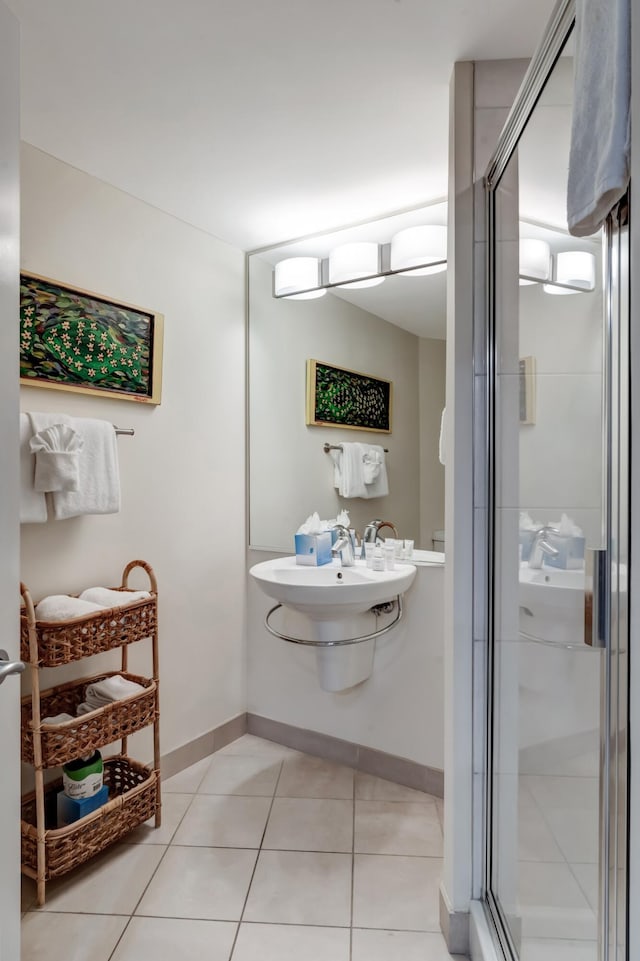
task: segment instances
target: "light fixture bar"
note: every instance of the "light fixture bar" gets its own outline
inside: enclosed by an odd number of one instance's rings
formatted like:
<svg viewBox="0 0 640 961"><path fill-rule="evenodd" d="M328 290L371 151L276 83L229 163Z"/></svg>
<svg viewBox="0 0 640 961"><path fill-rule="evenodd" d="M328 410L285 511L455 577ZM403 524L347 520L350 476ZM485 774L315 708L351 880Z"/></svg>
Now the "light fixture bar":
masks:
<svg viewBox="0 0 640 961"><path fill-rule="evenodd" d="M390 244L380 244L381 269L377 272L366 276L359 276L352 280L360 282L374 279L380 277L385 277L410 273L416 270L448 264L446 258L439 261L430 261L402 268L390 269ZM328 257L321 261L320 275L322 282L316 286L297 290L296 294L303 294L312 292L319 289L330 289L338 287L344 287L349 281L330 282L329 277ZM274 285L273 294L274 299L291 299L290 294L276 293Z"/></svg>

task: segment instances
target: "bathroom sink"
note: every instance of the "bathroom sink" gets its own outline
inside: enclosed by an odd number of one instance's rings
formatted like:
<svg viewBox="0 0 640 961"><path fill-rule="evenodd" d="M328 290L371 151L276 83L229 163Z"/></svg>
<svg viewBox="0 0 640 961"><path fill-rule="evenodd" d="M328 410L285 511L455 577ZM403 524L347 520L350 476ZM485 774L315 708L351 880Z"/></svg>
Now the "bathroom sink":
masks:
<svg viewBox="0 0 640 961"><path fill-rule="evenodd" d="M302 613L315 620L332 620L365 612L377 605L391 601L407 590L415 578L416 568L413 564L398 563L395 570L378 572L366 567L365 561L357 561L354 567L342 567L338 559L319 567L298 566L294 555L258 563L250 569L250 573L265 594L284 605Z"/></svg>
<svg viewBox="0 0 640 961"><path fill-rule="evenodd" d="M551 643L580 646L584 644L584 618L585 570L564 570L547 567L533 569L524 564L519 571L519 627L523 634Z"/></svg>

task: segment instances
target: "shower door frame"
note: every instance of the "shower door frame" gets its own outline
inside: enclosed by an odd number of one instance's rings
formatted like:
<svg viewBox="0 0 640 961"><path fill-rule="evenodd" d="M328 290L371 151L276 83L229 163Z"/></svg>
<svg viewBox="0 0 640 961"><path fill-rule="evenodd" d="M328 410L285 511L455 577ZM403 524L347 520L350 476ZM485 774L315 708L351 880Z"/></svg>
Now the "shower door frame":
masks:
<svg viewBox="0 0 640 961"><path fill-rule="evenodd" d="M629 379L629 211L627 202L608 219L604 229L603 406L603 544L607 551L606 648L603 665L604 679L600 711L601 733L600 756L600 864L598 925L599 961L624 961L627 957L628 929L628 809L629 759L628 744L629 628L628 593L612 589L612 568L623 563L629 572L629 532L630 396ZM486 366L485 416L477 442L486 445L487 528L485 537L487 578L478 586L483 592L486 646L486 706L482 749L485 777L482 818L483 832L482 899L496 949L509 961L519 956L492 882L493 838L494 622L494 598L492 582L495 555L496 403L496 323L495 192L575 23L575 0L559 0L544 36L524 78L485 173L486 279L485 355L481 360Z"/></svg>

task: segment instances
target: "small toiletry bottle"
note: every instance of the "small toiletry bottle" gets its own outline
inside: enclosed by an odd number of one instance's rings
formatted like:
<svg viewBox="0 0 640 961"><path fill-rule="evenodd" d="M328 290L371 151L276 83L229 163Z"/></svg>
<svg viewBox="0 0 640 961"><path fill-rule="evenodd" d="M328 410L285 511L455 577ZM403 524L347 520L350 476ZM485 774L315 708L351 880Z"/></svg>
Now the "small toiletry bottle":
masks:
<svg viewBox="0 0 640 961"><path fill-rule="evenodd" d="M378 571L384 571L385 567L385 562L381 547L376 547L373 557L373 570Z"/></svg>
<svg viewBox="0 0 640 961"><path fill-rule="evenodd" d="M373 563L376 546L373 542L365 542L364 547L365 548L366 566L371 569L373 568Z"/></svg>
<svg viewBox="0 0 640 961"><path fill-rule="evenodd" d="M395 544L384 545L383 552L384 552L385 568L387 570L395 570Z"/></svg>

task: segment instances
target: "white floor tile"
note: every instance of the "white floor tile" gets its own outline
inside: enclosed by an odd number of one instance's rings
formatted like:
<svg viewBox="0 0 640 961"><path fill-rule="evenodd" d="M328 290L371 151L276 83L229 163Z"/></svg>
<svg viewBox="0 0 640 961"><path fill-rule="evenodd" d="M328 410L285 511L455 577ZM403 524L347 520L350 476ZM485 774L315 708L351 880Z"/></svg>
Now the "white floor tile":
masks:
<svg viewBox="0 0 640 961"><path fill-rule="evenodd" d="M46 904L37 910L43 912L58 912L131 915L167 848L157 845L118 844L103 854L93 859L62 878L48 883L46 889Z"/></svg>
<svg viewBox="0 0 640 961"><path fill-rule="evenodd" d="M216 754L212 760L208 771L199 787L199 793L223 795L273 796L282 763L278 758L235 755L224 755Z"/></svg>
<svg viewBox="0 0 640 961"><path fill-rule="evenodd" d="M357 801L355 813L355 851L359 853L408 855L443 857L443 840L440 822L435 805L381 801Z"/></svg>
<svg viewBox="0 0 640 961"><path fill-rule="evenodd" d="M450 955L441 934L418 932L353 929L352 961L452 961L463 961L460 955Z"/></svg>
<svg viewBox="0 0 640 961"><path fill-rule="evenodd" d="M518 902L522 923L522 933L525 938L590 939L596 937L596 916L570 870L567 864L532 862L524 862L518 866Z"/></svg>
<svg viewBox="0 0 640 961"><path fill-rule="evenodd" d="M193 798L193 794L180 794L166 793L162 798L161 824L160 828L155 829L155 818L150 819L131 832L123 839L123 843L138 843L166 845L170 843Z"/></svg>
<svg viewBox="0 0 640 961"><path fill-rule="evenodd" d="M357 927L439 932L439 885L442 872L442 860L434 858L366 855L356 854L355 859L354 883L353 924Z"/></svg>
<svg viewBox="0 0 640 961"><path fill-rule="evenodd" d="M354 791L354 771L347 767L319 758L302 755L285 759L276 795L286 797L352 799Z"/></svg>
<svg viewBox="0 0 640 961"><path fill-rule="evenodd" d="M530 861L563 862L564 858L558 846L550 829L544 819L537 804L530 793L521 787L518 798L518 861Z"/></svg>
<svg viewBox="0 0 640 961"><path fill-rule="evenodd" d="M245 734L222 749L215 755L237 755L283 759L297 755L296 751L278 743L249 734Z"/></svg>
<svg viewBox="0 0 640 961"><path fill-rule="evenodd" d="M139 916L150 916L220 920L239 920L253 870L257 853L250 850L172 846L148 888L136 912Z"/></svg>
<svg viewBox="0 0 640 961"><path fill-rule="evenodd" d="M162 789L163 793L195 793L200 785L211 763L211 757L207 757L200 761L167 779L162 781Z"/></svg>
<svg viewBox="0 0 640 961"><path fill-rule="evenodd" d="M261 851L244 914L243 920L289 924L333 926L348 926L350 922L351 876L351 855L300 852Z"/></svg>
<svg viewBox="0 0 640 961"><path fill-rule="evenodd" d="M186 961L201 959L208 961L228 961L238 924L233 922L160 918L134 917L130 922L111 961L175 961L180 958ZM82 961L87 961L87 955Z"/></svg>
<svg viewBox="0 0 640 961"><path fill-rule="evenodd" d="M348 928L338 928L254 923L242 923L240 929L233 955L233 961L349 961L349 948L350 934Z"/></svg>
<svg viewBox="0 0 640 961"><path fill-rule="evenodd" d="M436 800L433 796L366 773L356 772L355 785L355 798L362 800L391 801L399 801L419 803L423 802L432 804Z"/></svg>
<svg viewBox="0 0 640 961"><path fill-rule="evenodd" d="M188 846L192 845L212 847L259 848L261 843L271 803L271 798L256 797L207 795L197 795L193 801L174 837L174 844Z"/></svg>
<svg viewBox="0 0 640 961"><path fill-rule="evenodd" d="M595 911L598 909L599 897L599 866L596 864L570 864L569 866L591 907Z"/></svg>
<svg viewBox="0 0 640 961"><path fill-rule="evenodd" d="M265 849L309 851L344 852L351 852L353 841L353 802L348 800L300 798L276 798L273 804L263 844Z"/></svg>
<svg viewBox="0 0 640 961"><path fill-rule="evenodd" d="M128 921L127 917L119 916L87 914L51 914L30 912L23 920L21 926L21 961L88 961L108 961L114 948Z"/></svg>
<svg viewBox="0 0 640 961"><path fill-rule="evenodd" d="M596 941L544 940L530 940L524 939L521 946L520 961L598 961L598 946Z"/></svg>

